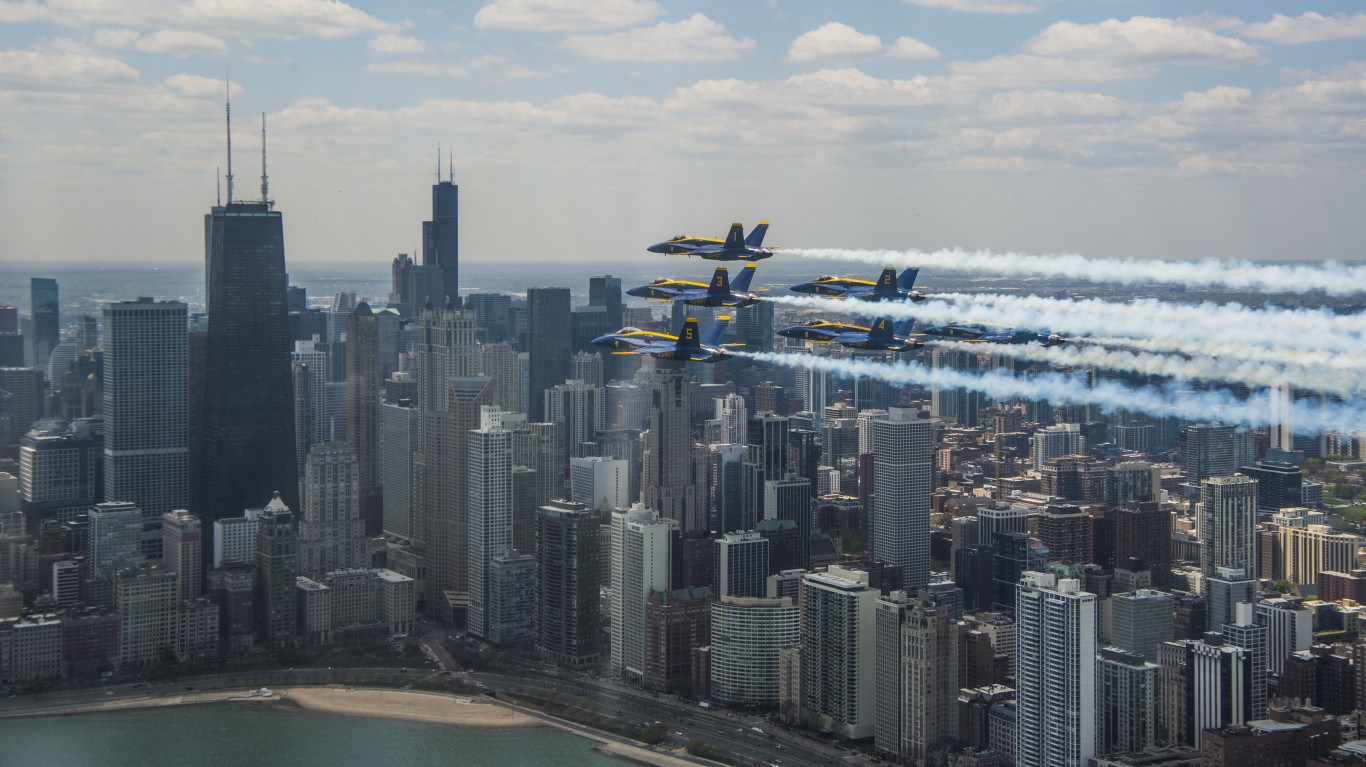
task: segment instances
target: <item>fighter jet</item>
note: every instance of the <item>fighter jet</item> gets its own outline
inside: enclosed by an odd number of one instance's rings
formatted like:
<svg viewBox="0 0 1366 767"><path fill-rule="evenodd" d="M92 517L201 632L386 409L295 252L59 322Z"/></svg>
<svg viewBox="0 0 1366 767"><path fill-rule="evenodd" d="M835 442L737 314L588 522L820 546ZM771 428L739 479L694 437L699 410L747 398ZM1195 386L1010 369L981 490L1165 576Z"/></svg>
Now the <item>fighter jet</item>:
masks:
<svg viewBox="0 0 1366 767"><path fill-rule="evenodd" d="M675 255L698 256L708 260L733 261L755 261L771 257L775 248L761 246L769 224L765 221L759 223L747 238L744 234L743 225L739 223L733 223L725 240L679 235L667 241L652 245L647 250L651 252Z"/></svg>
<svg viewBox="0 0 1366 767"><path fill-rule="evenodd" d="M838 298L852 298L869 301L898 300L908 299L916 302L925 300L925 295L913 289L915 280L918 274L918 268L907 268L897 277L894 267L886 267L876 282L846 277L823 276L814 281L792 286L790 290L800 293L812 294Z"/></svg>
<svg viewBox="0 0 1366 767"><path fill-rule="evenodd" d="M648 354L657 358L713 363L728 359L734 355L726 348L743 345L718 343L731 317L721 315L703 337L699 335L697 319L687 318L678 336L630 327L593 339L593 344L612 348L614 354Z"/></svg>
<svg viewBox="0 0 1366 767"><path fill-rule="evenodd" d="M804 325L779 330L778 334L785 337L799 338L820 343L837 343L848 348L867 350L903 352L921 348L924 343L909 336L909 331L915 320L909 319L893 323L884 317L876 321L871 328L819 320Z"/></svg>
<svg viewBox="0 0 1366 767"><path fill-rule="evenodd" d="M727 266L717 267L710 284L664 278L657 279L650 284L630 289L627 294L633 296L673 302L682 302L692 305L718 307L745 307L757 303L760 299L756 294L749 292L749 287L757 268L757 264L747 264L732 283L729 279Z"/></svg>
<svg viewBox="0 0 1366 767"><path fill-rule="evenodd" d="M920 327L913 335L936 339L952 340L970 343L987 343L1016 344L1037 343L1046 347L1066 344L1067 338L1046 331L1035 331L1018 329L1011 326L993 325L981 323L950 323L945 325Z"/></svg>

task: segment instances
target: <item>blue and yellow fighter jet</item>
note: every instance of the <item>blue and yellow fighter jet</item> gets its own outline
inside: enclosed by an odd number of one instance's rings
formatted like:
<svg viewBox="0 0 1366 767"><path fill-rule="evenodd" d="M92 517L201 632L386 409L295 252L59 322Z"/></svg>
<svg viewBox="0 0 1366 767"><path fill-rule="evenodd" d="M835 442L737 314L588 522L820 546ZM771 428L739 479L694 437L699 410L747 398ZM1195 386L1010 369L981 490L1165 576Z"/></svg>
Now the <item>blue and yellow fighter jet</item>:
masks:
<svg viewBox="0 0 1366 767"><path fill-rule="evenodd" d="M727 267L717 267L710 284L674 279L660 278L647 285L629 289L626 294L633 296L700 306L721 307L747 307L760 301L759 296L748 291L758 265L749 264L744 266L734 282L730 281Z"/></svg>
<svg viewBox="0 0 1366 767"><path fill-rule="evenodd" d="M665 333L630 327L593 339L593 344L614 349L613 354L648 354L656 358L713 363L731 358L733 354L726 348L743 345L738 343L726 344L719 343L730 317L721 315L709 329L705 336L700 336L697 319L687 318L678 336Z"/></svg>
<svg viewBox="0 0 1366 767"><path fill-rule="evenodd" d="M980 323L951 323L943 325L921 327L912 335L935 339L940 339L974 343L1018 344L1037 343L1046 347L1062 345L1066 343L1068 339L1045 330L1037 331L1018 329L1012 326L996 325Z"/></svg>
<svg viewBox="0 0 1366 767"><path fill-rule="evenodd" d="M909 319L893 323L889 319L881 318L870 327L820 320L779 330L777 335L822 343L837 343L848 348L875 351L892 351L901 352L914 350L922 347L923 343L908 334L915 320Z"/></svg>
<svg viewBox="0 0 1366 767"><path fill-rule="evenodd" d="M900 300L925 301L925 295L913 289L919 268L907 268L898 276L893 267L886 267L875 282L866 280L845 277L823 276L813 281L790 287L793 292L839 298L851 298L868 301Z"/></svg>
<svg viewBox="0 0 1366 767"><path fill-rule="evenodd" d="M775 248L761 246L770 222L765 221L759 223L747 238L744 234L743 224L733 223L725 240L679 235L669 240L649 246L647 251L664 254L698 256L708 260L733 261L755 261L771 257Z"/></svg>

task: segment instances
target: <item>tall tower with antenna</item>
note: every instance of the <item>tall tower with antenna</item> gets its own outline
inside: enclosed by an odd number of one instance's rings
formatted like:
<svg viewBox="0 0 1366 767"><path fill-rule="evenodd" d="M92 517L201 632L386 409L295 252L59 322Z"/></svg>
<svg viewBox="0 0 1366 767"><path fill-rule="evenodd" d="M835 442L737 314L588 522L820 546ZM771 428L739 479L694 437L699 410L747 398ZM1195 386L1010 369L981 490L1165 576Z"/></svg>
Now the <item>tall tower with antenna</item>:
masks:
<svg viewBox="0 0 1366 767"><path fill-rule="evenodd" d="M423 265L429 267L436 267L441 270L442 290L444 294L441 301L433 300L434 305L442 305L447 297L456 307L460 305L458 290L458 203L459 186L453 183L453 157L448 157L449 175L443 179L441 171L441 153L438 145L436 172L436 182L432 188L432 219L423 223Z"/></svg>
<svg viewBox="0 0 1366 767"><path fill-rule="evenodd" d="M240 516L245 508L261 508L277 490L285 504L299 509L294 433L293 403L282 214L269 201L266 171L265 124L263 115L261 200L235 200L231 160L230 103L227 107L227 197L224 204L213 206L205 218L206 299L208 317L201 431L191 443L192 510L204 520L205 533L212 533L212 520Z"/></svg>

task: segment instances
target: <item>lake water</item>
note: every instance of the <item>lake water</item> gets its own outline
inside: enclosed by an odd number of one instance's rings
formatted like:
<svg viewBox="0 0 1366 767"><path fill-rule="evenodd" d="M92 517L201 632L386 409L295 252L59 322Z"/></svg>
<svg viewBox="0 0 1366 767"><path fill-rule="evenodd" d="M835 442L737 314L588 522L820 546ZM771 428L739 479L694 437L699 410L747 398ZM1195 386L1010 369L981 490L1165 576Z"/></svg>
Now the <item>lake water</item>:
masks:
<svg viewBox="0 0 1366 767"><path fill-rule="evenodd" d="M551 728L488 729L314 714L276 706L225 704L0 721L0 766L13 767L68 765L75 767L228 767L447 767L530 767L553 764L557 767L626 767L628 763L592 751L594 742Z"/></svg>

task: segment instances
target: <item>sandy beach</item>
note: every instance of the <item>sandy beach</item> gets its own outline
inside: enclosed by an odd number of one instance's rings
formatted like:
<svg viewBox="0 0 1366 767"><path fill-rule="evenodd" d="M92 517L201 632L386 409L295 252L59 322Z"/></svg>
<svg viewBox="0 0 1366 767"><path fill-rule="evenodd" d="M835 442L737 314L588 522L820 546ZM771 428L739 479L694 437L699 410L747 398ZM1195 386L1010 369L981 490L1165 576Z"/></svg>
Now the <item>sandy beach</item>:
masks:
<svg viewBox="0 0 1366 767"><path fill-rule="evenodd" d="M541 720L496 704L474 700L468 697L414 691L342 687L296 687L275 690L280 701L310 712L477 727L527 727L545 725Z"/></svg>

